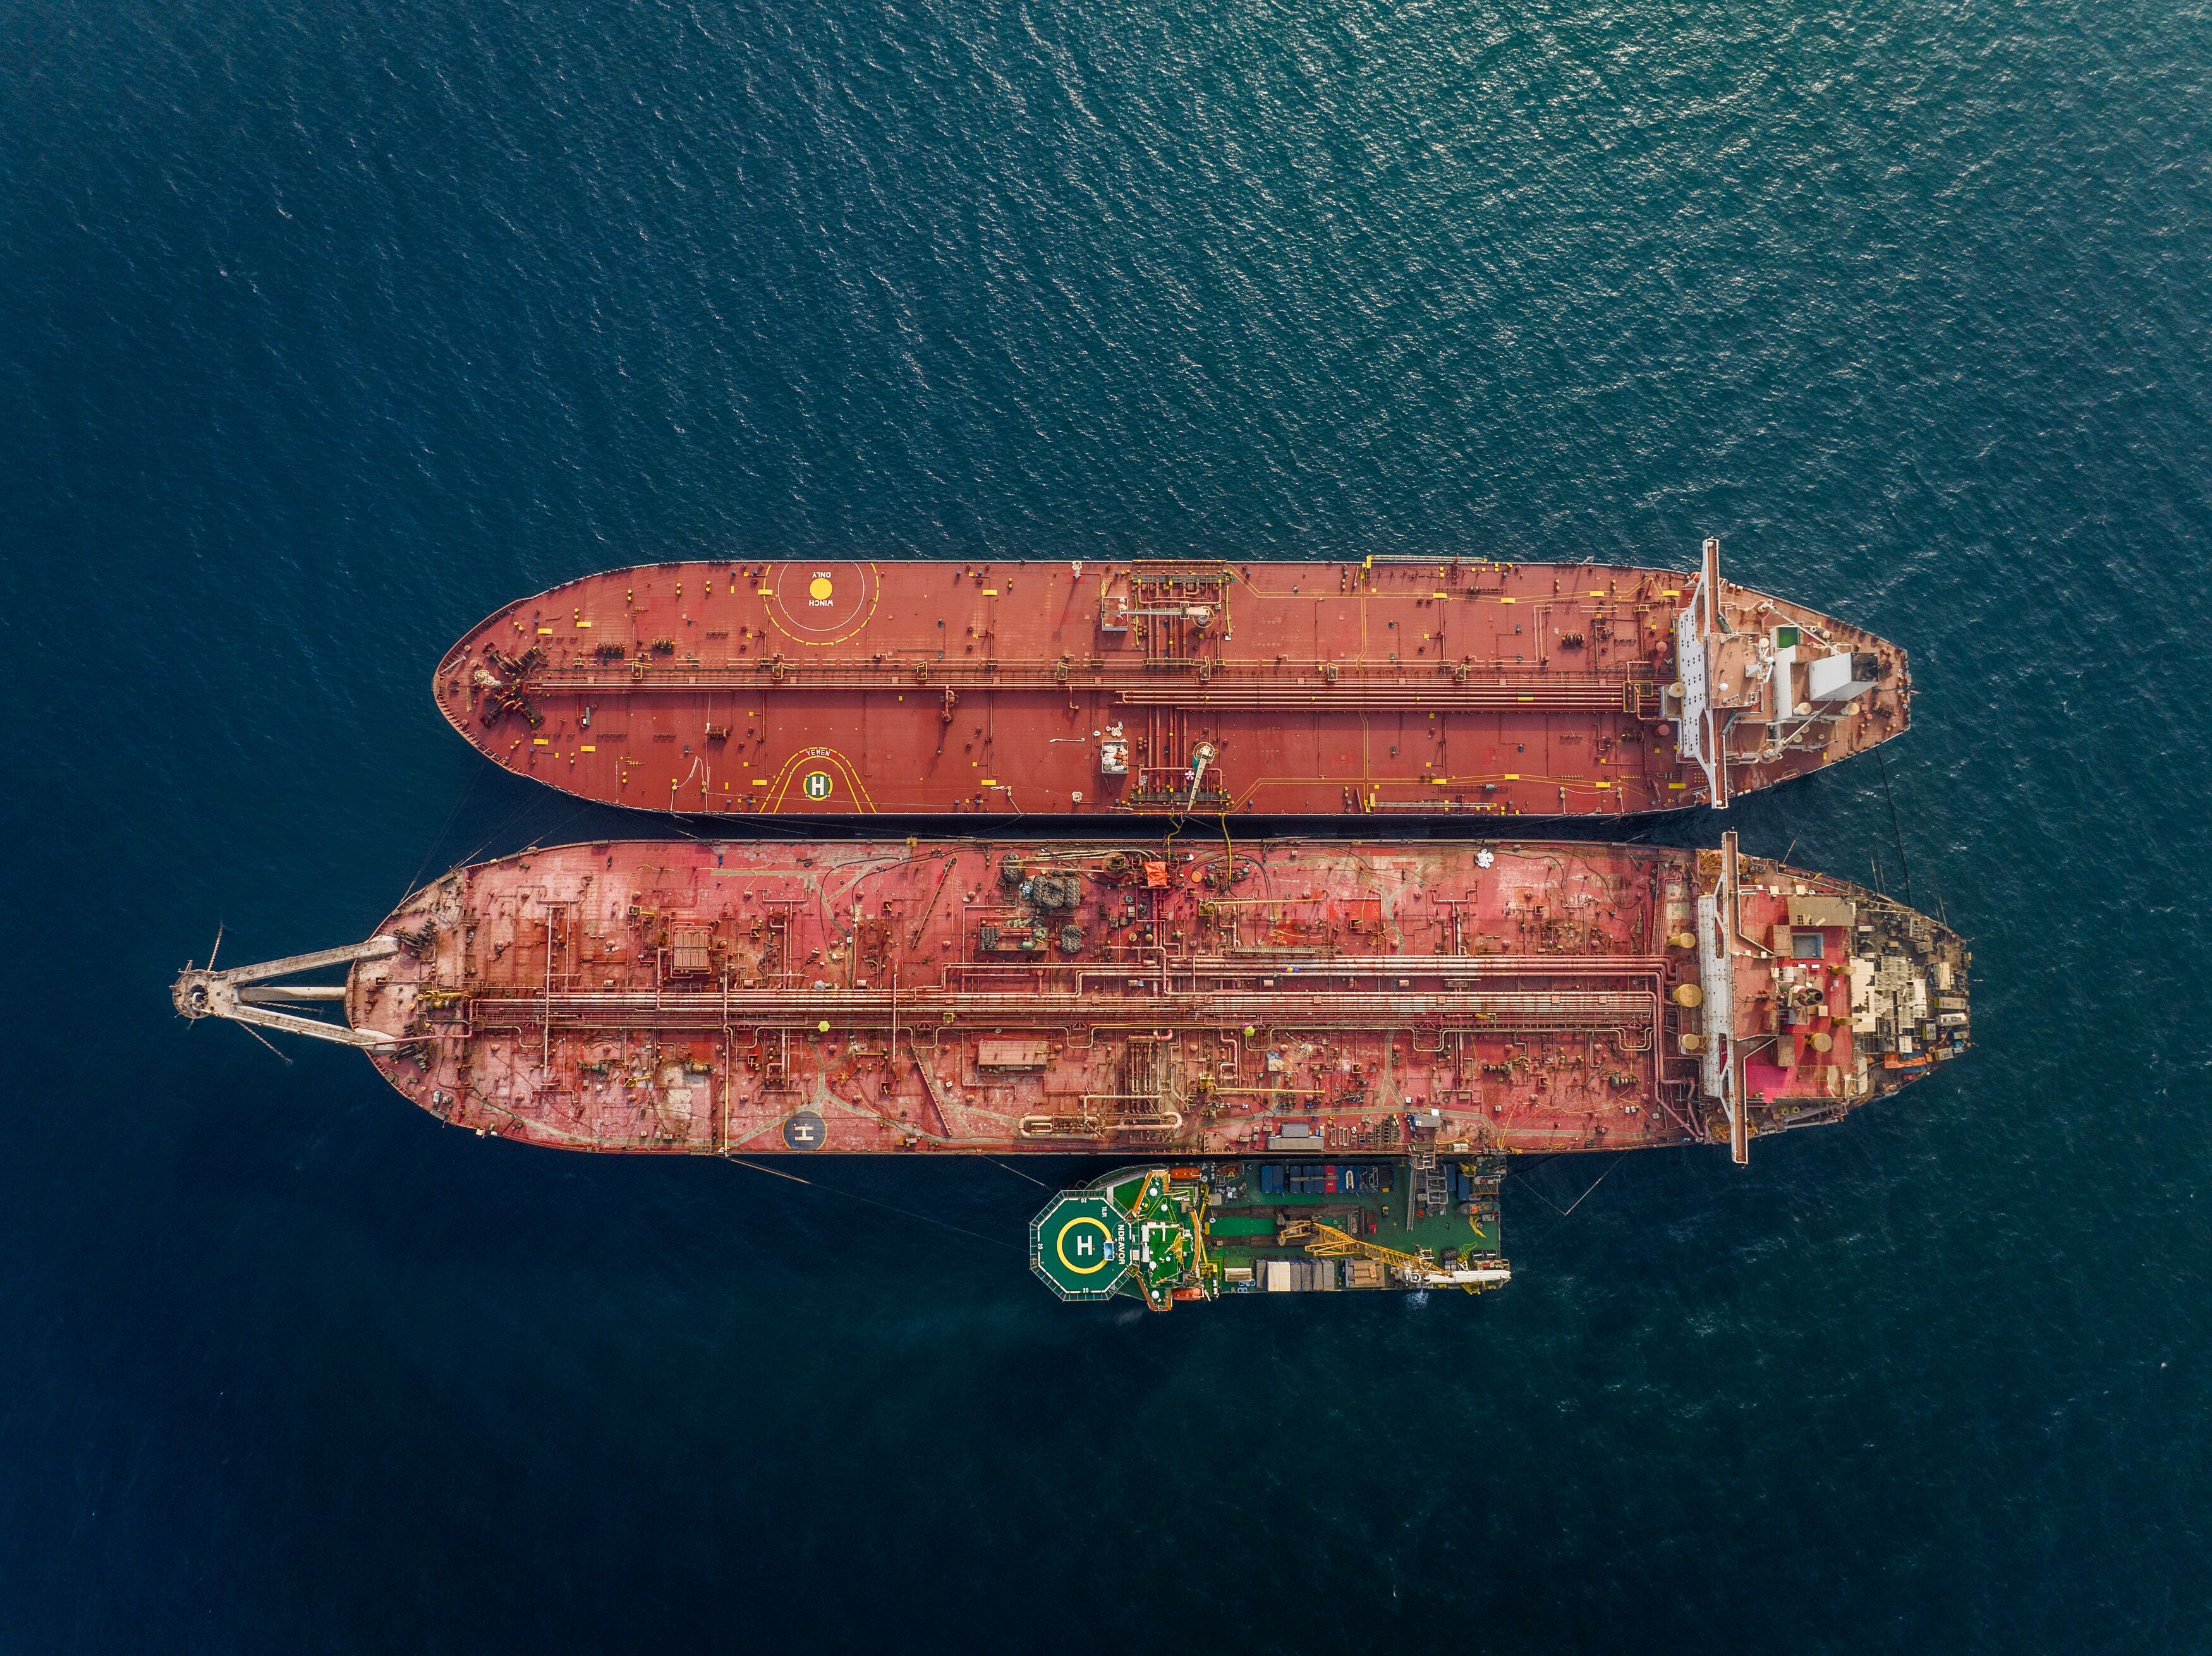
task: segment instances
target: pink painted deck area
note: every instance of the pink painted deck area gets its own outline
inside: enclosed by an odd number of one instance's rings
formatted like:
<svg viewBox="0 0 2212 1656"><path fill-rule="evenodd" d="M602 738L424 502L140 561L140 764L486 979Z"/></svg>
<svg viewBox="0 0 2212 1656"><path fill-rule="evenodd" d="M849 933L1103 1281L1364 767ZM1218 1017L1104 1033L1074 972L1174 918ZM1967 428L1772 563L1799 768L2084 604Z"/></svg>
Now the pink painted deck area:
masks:
<svg viewBox="0 0 2212 1656"><path fill-rule="evenodd" d="M1896 1016L1966 992L1959 940L1924 918L1844 883L1745 858L1738 929L1765 952L1728 953L1713 926L1718 855L1642 846L1223 840L1149 844L973 840L805 845L615 841L550 849L458 870L414 896L380 928L401 949L353 965L344 1005L349 1023L398 1039L374 1059L398 1089L448 1122L526 1142L586 1150L750 1155L787 1151L1233 1155L1419 1149L1560 1152L1728 1140L1727 1092L1705 1082L1717 1051L1758 1065L1747 1134L1833 1119L1912 1076ZM1829 951L1818 961L1770 951L1791 907ZM1734 1001L1729 1028L1706 1027L1721 998ZM1962 1013L1938 1054L1964 1045Z"/></svg>

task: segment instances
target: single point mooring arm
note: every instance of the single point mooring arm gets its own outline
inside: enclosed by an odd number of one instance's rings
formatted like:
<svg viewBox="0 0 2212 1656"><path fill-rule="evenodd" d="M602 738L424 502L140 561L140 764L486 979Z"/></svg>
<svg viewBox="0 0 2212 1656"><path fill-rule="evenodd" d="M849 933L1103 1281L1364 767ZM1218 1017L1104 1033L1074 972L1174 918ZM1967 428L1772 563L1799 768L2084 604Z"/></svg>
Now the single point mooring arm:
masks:
<svg viewBox="0 0 2212 1656"><path fill-rule="evenodd" d="M344 989L337 986L252 986L358 961L388 956L400 949L398 938L386 934L353 945L298 955L255 965L218 971L187 968L173 986L173 1000L179 1014L191 1020L211 1016L369 1050L398 1045L402 1038L273 1009L270 1002L310 1003L343 999Z"/></svg>

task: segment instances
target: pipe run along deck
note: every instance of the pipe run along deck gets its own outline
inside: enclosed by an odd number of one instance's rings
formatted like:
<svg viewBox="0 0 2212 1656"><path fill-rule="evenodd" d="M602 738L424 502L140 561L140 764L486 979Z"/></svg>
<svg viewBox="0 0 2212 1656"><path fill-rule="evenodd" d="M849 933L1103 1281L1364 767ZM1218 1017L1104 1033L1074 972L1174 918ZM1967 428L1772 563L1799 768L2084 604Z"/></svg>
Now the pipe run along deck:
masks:
<svg viewBox="0 0 2212 1656"><path fill-rule="evenodd" d="M1104 564L700 561L644 566L587 577L506 607L472 629L438 664L434 693L448 721L482 752L510 770L583 798L646 810L711 816L943 814L1100 816L1616 816L1729 801L1862 751L1907 727L1912 694L1905 652L1842 620L1726 581L1710 540L1698 570L1439 559L1293 563L1188 561Z"/></svg>

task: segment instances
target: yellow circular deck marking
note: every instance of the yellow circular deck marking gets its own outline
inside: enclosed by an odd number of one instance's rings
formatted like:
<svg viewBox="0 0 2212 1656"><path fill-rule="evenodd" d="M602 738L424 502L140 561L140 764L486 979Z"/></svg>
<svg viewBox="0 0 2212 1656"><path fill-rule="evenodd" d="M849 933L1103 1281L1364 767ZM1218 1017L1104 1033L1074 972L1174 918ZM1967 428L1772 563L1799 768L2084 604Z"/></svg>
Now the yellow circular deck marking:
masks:
<svg viewBox="0 0 2212 1656"><path fill-rule="evenodd" d="M781 761L773 779L766 785L755 781L754 786L765 786L770 793L763 807L769 811L781 811L789 803L789 793L795 787L810 798L824 798L835 794L840 776L856 811L871 814L877 809L849 761L836 750L816 747L804 749ZM829 777L830 784L829 795L813 796L807 786L808 776L819 773ZM817 773L805 768L817 763L829 767Z"/></svg>
<svg viewBox="0 0 2212 1656"><path fill-rule="evenodd" d="M829 798L833 788L833 779L829 773L823 771L814 771L807 773L803 783L804 792L810 799L821 800Z"/></svg>
<svg viewBox="0 0 2212 1656"><path fill-rule="evenodd" d="M759 591L767 600L764 616L772 630L808 648L827 649L852 639L863 631L882 597L880 573L872 564L854 561L775 566L761 578Z"/></svg>
<svg viewBox="0 0 2212 1656"><path fill-rule="evenodd" d="M1055 1240L1055 1249L1060 1264L1072 1273L1080 1276L1093 1274L1105 1268L1109 1262L1112 1234L1102 1221L1089 1216L1079 1216L1062 1226ZM1101 1247L1101 1256L1096 1264L1080 1266L1068 1258L1067 1240L1070 1234L1085 1227L1096 1229L1105 1240L1105 1246ZM1090 1249L1079 1242L1078 1253L1087 1253Z"/></svg>

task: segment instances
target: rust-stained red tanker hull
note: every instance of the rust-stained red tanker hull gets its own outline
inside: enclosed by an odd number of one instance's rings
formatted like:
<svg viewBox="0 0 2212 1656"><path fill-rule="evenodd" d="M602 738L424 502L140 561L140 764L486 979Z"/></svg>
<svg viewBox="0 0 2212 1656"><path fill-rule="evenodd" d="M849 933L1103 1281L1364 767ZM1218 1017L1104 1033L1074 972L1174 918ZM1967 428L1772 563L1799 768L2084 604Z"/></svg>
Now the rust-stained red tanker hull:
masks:
<svg viewBox="0 0 2212 1656"><path fill-rule="evenodd" d="M1902 651L1838 620L1722 581L1711 542L1701 571L1445 560L1292 563L677 562L620 570L575 581L506 608L472 631L438 666L435 695L457 731L507 768L583 798L643 809L713 815L1025 814L1079 818L1139 815L1620 815L1712 803L1814 769L1898 733L1910 720L1910 680Z"/></svg>
<svg viewBox="0 0 2212 1656"><path fill-rule="evenodd" d="M238 988L342 957L352 961L340 1037L368 1048L394 1087L446 1121L528 1143L598 1151L1239 1154L1607 1149L1735 1139L1831 1119L1916 1077L1966 1045L1966 954L1948 931L1869 891L1769 863L1735 859L1732 836L1723 854L1627 845L1257 842L1167 852L1117 844L956 840L786 845L624 841L565 846L459 869L410 898L367 943L283 964L180 980L179 1010L327 1034L279 1005L324 992Z"/></svg>

